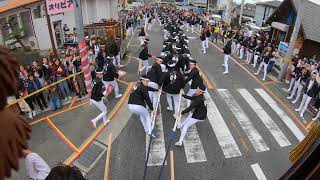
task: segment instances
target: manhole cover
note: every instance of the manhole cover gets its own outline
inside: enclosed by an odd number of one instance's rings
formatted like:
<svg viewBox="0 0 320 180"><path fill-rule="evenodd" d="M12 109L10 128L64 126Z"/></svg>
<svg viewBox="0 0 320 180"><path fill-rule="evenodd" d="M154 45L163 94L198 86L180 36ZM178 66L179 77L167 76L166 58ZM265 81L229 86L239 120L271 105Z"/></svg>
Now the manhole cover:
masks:
<svg viewBox="0 0 320 180"><path fill-rule="evenodd" d="M96 163L106 151L107 149L108 148L104 145L96 141L94 141L81 155L74 163L74 165L75 165L81 169L83 171L87 173L91 170Z"/></svg>

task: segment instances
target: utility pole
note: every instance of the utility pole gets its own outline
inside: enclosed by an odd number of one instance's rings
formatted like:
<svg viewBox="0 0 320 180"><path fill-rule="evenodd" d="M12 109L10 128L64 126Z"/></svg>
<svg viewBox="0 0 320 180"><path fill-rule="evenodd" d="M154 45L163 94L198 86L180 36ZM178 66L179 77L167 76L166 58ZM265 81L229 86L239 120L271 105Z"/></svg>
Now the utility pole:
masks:
<svg viewBox="0 0 320 180"><path fill-rule="evenodd" d="M53 33L52 28L51 22L50 15L48 15L47 2L46 0L44 1L45 3L45 12L47 23L49 33L52 49L55 57L56 56L57 58L57 50L55 45Z"/></svg>
<svg viewBox="0 0 320 180"><path fill-rule="evenodd" d="M226 21L228 25L231 25L231 21L232 17L231 12L232 10L233 0L228 0L227 7L226 12L227 10L226 17Z"/></svg>
<svg viewBox="0 0 320 180"><path fill-rule="evenodd" d="M81 0L74 0L75 2L75 7L74 11L75 17L76 30L78 38L78 43L85 39L84 34L84 26L83 22L82 11Z"/></svg>
<svg viewBox="0 0 320 180"><path fill-rule="evenodd" d="M290 42L287 53L286 54L282 65L281 70L278 76L278 78L280 81L285 77L287 70L288 66L288 62L292 57L293 52L295 45L299 32L302 23L304 7L305 3L304 4L305 0L300 0L300 5L297 12L297 15L293 32L291 36Z"/></svg>
<svg viewBox="0 0 320 180"><path fill-rule="evenodd" d="M241 3L241 7L239 20L239 24L241 27L243 13L243 8L245 0L242 0Z"/></svg>
<svg viewBox="0 0 320 180"><path fill-rule="evenodd" d="M207 10L208 15L209 13L209 0L207 0L206 6Z"/></svg>

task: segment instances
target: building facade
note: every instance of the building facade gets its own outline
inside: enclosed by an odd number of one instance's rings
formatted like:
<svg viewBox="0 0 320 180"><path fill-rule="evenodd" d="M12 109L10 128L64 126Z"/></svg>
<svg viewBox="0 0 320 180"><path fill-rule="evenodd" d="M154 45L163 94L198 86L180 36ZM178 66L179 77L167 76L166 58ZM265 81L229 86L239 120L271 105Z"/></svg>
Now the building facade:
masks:
<svg viewBox="0 0 320 180"><path fill-rule="evenodd" d="M274 11L276 9L280 6L281 2L279 1L268 1L264 2L256 3L256 5L254 17L255 22L258 27L262 27L263 23L269 18Z"/></svg>
<svg viewBox="0 0 320 180"><path fill-rule="evenodd" d="M25 45L32 49L46 50L51 48L50 36L46 16L44 0L8 0L0 4L0 44L8 46L14 46L19 47L19 44L13 44L14 40L9 40L8 37L12 30L7 28L6 24L10 21L14 22L14 28L23 29L22 35L24 37L22 41ZM119 0L81 0L82 13L84 26L95 22L99 22L103 19L118 19L118 13L124 2ZM64 33L63 28L65 23L70 30L68 33L72 34L75 27L76 29L74 12L67 12L50 16L52 30L56 47L61 46L64 41Z"/></svg>

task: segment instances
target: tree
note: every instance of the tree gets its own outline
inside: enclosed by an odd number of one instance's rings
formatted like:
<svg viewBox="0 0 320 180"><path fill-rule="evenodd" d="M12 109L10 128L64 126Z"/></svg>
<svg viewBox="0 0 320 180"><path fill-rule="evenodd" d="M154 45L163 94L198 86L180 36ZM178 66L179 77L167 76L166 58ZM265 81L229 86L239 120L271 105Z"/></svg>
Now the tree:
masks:
<svg viewBox="0 0 320 180"><path fill-rule="evenodd" d="M10 29L11 31L11 32L8 37L5 37L5 41L12 40L14 41L11 43L10 43L11 45L17 43L19 43L23 49L24 51L28 51L28 49L24 44L22 41L25 36L23 32L25 31L24 28L14 28L18 25L15 21L14 23L14 17L11 17L8 22L4 25L3 29L7 29L6 30Z"/></svg>

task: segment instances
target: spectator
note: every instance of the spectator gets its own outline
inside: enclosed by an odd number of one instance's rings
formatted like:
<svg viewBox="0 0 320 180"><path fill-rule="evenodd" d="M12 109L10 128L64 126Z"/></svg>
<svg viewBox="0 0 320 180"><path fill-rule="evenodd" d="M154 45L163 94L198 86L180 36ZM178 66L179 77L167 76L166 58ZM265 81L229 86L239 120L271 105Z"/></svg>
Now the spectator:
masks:
<svg viewBox="0 0 320 180"><path fill-rule="evenodd" d="M67 77L67 71L63 64L59 61L61 60L56 59L54 63L53 70L53 75L55 79L55 81L59 81ZM69 98L70 100L72 99L70 95L70 90L67 81L64 81L58 84L59 89L62 94L62 95L65 99L63 100L67 101Z"/></svg>
<svg viewBox="0 0 320 180"><path fill-rule="evenodd" d="M51 109L52 111L56 111L56 110L61 108L62 107L61 102L59 95L58 89L56 85L55 85L53 86L52 86L48 89L49 93L48 93ZM46 82L47 85L52 84L52 82L54 81L50 80Z"/></svg>
<svg viewBox="0 0 320 180"><path fill-rule="evenodd" d="M45 180L86 180L83 176L81 172L77 167L73 166L73 167L66 165L60 165L51 169L50 173L49 174Z"/></svg>
<svg viewBox="0 0 320 180"><path fill-rule="evenodd" d="M45 56L42 61L42 66L41 67L43 74L44 79L47 80L48 80L50 76L49 69L49 67L48 60Z"/></svg>
<svg viewBox="0 0 320 180"><path fill-rule="evenodd" d="M27 176L29 180L45 180L48 175L50 171L50 168L46 162L36 153L32 152L28 149L24 149L22 152L25 159L26 165Z"/></svg>
<svg viewBox="0 0 320 180"><path fill-rule="evenodd" d="M37 91L42 88L41 84L39 80L35 78L34 77L33 75L29 75L29 81L27 82L28 88L27 86L28 92L29 94ZM47 108L47 104L44 97L42 92L40 92L38 93L33 96L32 96L39 106L42 111L45 109L43 108Z"/></svg>
<svg viewBox="0 0 320 180"><path fill-rule="evenodd" d="M33 72L33 74L40 82L42 87L43 86L44 86L45 79L44 78L44 73L42 69L35 60L32 64L34 74Z"/></svg>

